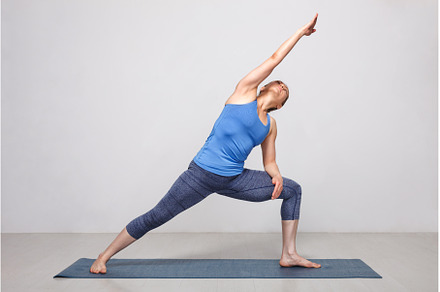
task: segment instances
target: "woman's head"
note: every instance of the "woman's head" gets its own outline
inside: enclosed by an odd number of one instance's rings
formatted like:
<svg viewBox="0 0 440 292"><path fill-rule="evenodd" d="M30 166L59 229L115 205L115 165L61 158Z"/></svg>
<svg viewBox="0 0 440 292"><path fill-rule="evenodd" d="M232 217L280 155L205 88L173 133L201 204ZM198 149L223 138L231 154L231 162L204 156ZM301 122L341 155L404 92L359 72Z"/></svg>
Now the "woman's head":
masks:
<svg viewBox="0 0 440 292"><path fill-rule="evenodd" d="M269 112L279 109L284 105L289 97L289 90L286 84L280 80L274 80L261 87L259 96L268 96L271 100L272 105L273 103L273 107L270 108L266 111Z"/></svg>

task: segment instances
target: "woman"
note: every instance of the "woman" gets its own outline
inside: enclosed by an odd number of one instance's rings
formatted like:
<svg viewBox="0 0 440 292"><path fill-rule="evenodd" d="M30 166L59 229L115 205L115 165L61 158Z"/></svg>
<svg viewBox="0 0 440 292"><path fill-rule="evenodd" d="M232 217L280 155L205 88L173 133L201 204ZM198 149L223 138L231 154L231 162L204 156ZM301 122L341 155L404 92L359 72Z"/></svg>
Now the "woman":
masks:
<svg viewBox="0 0 440 292"><path fill-rule="evenodd" d="M257 89L259 85L286 56L302 36L309 36L316 31L315 26L318 14L314 18L283 43L273 55L243 78L236 87L234 92L226 102L222 112L216 121L210 134L202 147L184 172L177 179L167 193L153 209L131 221L91 266L90 273L106 273L106 262L115 254L143 236L147 232L165 223L181 212L196 204L213 192L237 199L257 202L283 198L281 207L283 247L279 264L284 267L297 266L320 268L319 264L311 262L297 254L296 247L296 237L301 199L301 186L293 180L281 176L275 160L275 141L277 133L276 120L267 113L282 108L289 96L289 91L284 82L273 81L263 86L257 97ZM252 170L242 167L248 155L254 147L261 144L263 161L265 171Z"/></svg>

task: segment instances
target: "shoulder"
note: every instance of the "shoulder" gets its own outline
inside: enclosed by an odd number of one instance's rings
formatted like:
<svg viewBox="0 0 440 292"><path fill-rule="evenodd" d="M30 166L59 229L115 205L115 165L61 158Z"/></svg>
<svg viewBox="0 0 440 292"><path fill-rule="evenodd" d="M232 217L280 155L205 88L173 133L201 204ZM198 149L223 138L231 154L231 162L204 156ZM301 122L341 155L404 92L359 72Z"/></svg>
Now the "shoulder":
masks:
<svg viewBox="0 0 440 292"><path fill-rule="evenodd" d="M255 88L246 88L238 87L240 88L236 88L236 89L230 97L229 97L225 103L226 104L232 103L233 104L241 104L250 102L254 101L257 97L257 89Z"/></svg>

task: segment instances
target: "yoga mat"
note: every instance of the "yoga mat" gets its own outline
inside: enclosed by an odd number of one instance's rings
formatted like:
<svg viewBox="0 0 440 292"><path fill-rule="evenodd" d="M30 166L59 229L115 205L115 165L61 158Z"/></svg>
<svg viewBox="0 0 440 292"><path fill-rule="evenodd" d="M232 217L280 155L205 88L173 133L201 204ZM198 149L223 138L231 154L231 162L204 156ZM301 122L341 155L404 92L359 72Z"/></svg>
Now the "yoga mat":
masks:
<svg viewBox="0 0 440 292"><path fill-rule="evenodd" d="M308 268L296 266L290 267L281 267L279 264L279 259L111 259L106 263L107 270L107 274L95 274L88 271L95 259L81 258L54 277L77 278L383 278L373 270L360 259L308 259L311 261L321 264L321 268Z"/></svg>

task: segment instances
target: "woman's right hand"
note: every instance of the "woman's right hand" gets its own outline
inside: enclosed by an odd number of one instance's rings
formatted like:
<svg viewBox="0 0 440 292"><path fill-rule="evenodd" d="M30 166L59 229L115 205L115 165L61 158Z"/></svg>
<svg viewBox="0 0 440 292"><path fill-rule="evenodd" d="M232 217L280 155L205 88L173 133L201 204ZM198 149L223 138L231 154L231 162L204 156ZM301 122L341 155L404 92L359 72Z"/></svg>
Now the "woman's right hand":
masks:
<svg viewBox="0 0 440 292"><path fill-rule="evenodd" d="M314 27L317 21L318 13L316 13L315 17L308 23L298 30L304 35L308 36L315 32L316 30Z"/></svg>

